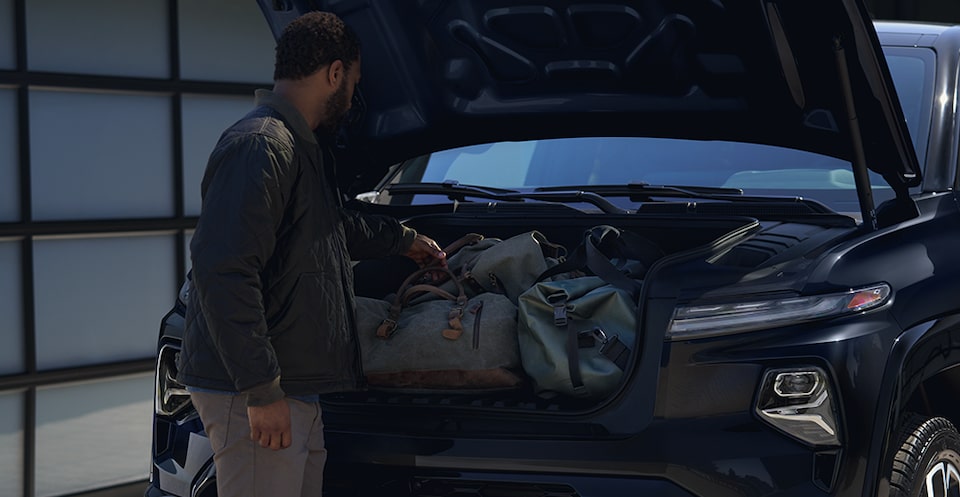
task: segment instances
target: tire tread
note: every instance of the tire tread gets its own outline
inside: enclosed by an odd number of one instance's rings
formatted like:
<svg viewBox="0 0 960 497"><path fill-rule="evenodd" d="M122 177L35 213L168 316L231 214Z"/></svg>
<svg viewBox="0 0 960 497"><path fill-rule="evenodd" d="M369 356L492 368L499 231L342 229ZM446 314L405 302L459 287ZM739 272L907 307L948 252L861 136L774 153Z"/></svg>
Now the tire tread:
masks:
<svg viewBox="0 0 960 497"><path fill-rule="evenodd" d="M937 433L944 431L956 431L955 427L948 419L941 417L930 417L915 413L908 413L900 428L897 440L903 440L894 457L890 479L891 497L908 497L915 483L916 469L929 443L936 438Z"/></svg>

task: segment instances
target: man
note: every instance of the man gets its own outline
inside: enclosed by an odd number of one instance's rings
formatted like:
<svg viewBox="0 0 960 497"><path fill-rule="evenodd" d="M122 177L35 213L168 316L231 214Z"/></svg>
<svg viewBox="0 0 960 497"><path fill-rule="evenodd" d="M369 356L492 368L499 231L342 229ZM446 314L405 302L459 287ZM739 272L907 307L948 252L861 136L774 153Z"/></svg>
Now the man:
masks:
<svg viewBox="0 0 960 497"><path fill-rule="evenodd" d="M223 133L211 155L202 182L203 207L191 244L193 288L188 299L183 347L178 360L179 378L188 388L214 450L219 496L321 496L323 467L326 460L318 395L364 387L354 322L353 278L350 260L405 254L422 266L446 259L437 243L390 218L364 215L343 208L336 186L329 144L348 110L361 75L359 40L340 19L331 13L309 13L291 22L278 41L273 91L257 90L255 109Z"/></svg>

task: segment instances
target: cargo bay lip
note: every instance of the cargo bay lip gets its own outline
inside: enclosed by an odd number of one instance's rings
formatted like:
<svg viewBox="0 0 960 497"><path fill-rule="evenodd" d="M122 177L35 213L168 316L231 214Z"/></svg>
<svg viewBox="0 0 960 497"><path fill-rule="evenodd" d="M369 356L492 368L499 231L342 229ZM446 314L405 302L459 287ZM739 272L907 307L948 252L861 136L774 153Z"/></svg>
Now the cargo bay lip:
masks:
<svg viewBox="0 0 960 497"><path fill-rule="evenodd" d="M642 136L750 142L804 150L858 162L878 173L898 192L920 183L920 169L872 22L860 2L823 0L802 3L732 0L678 2L651 0L592 3L548 0L516 6L506 2L417 2L341 1L328 4L361 36L364 77L360 85L364 117L348 136L365 167L356 173L374 185L390 165L421 154L470 144L572 136ZM313 7L310 2L290 1L289 10L275 11L273 1L258 0L275 36L291 19Z"/></svg>

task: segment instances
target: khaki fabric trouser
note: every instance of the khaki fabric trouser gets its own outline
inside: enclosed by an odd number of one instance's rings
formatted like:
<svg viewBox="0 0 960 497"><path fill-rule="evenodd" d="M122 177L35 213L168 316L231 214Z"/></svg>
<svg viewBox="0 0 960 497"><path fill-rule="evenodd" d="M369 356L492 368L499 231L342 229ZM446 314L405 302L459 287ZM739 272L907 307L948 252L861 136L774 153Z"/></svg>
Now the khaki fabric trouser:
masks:
<svg viewBox="0 0 960 497"><path fill-rule="evenodd" d="M319 403L307 403L287 397L291 413L292 445L285 449L275 450L264 448L249 438L250 432L244 396L194 391L190 394L212 446L217 473L218 497L321 497L324 466L328 455L324 447L323 426Z"/></svg>

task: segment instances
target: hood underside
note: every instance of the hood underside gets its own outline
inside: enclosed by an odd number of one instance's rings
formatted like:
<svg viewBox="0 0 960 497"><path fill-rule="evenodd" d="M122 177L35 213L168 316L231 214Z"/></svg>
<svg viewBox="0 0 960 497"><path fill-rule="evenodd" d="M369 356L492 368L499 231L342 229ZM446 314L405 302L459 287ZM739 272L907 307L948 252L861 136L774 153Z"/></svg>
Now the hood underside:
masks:
<svg viewBox="0 0 960 497"><path fill-rule="evenodd" d="M860 0L635 0L598 3L566 0L543 0L521 3L504 0L368 0L290 1L258 0L276 37L295 16L310 10L329 10L338 14L361 36L363 119L350 134L350 142L377 174L393 163L431 151L484 142L571 136L651 136L752 142L805 150L854 161L858 132L866 165L897 188L919 184L919 169L873 26ZM844 98L844 86L848 80L853 102Z"/></svg>

